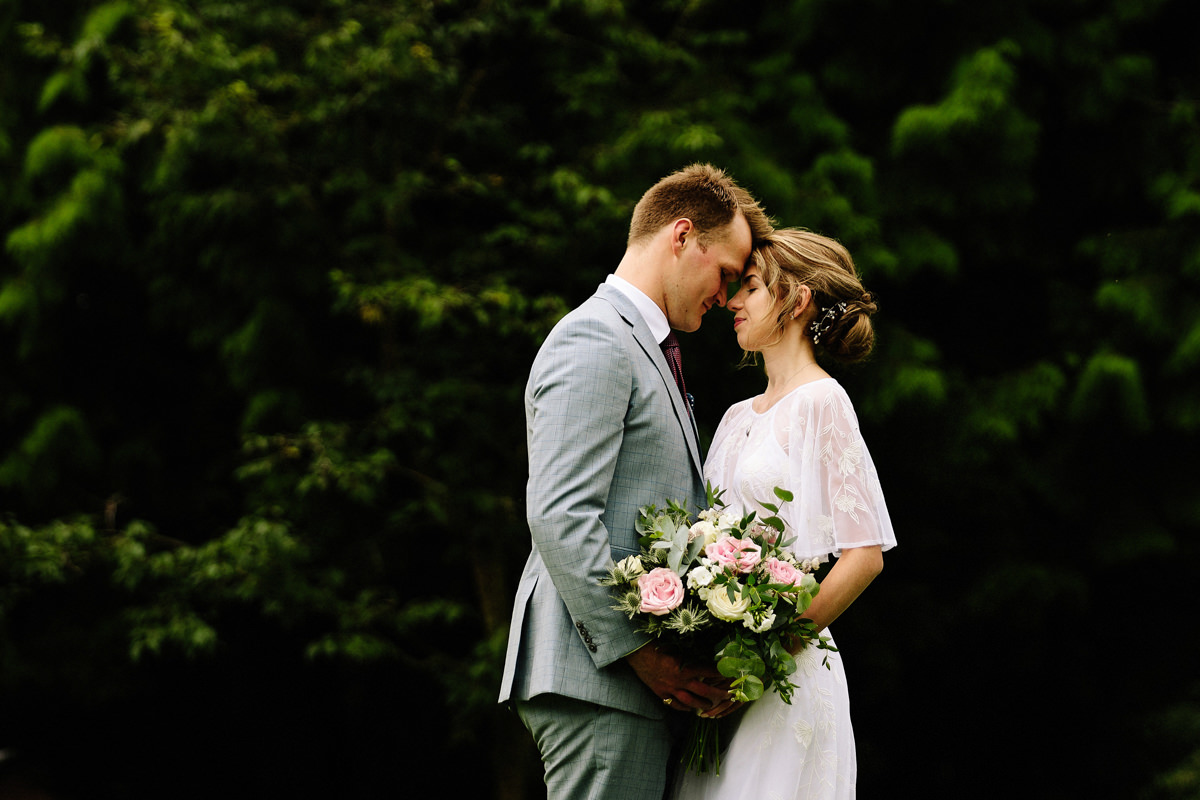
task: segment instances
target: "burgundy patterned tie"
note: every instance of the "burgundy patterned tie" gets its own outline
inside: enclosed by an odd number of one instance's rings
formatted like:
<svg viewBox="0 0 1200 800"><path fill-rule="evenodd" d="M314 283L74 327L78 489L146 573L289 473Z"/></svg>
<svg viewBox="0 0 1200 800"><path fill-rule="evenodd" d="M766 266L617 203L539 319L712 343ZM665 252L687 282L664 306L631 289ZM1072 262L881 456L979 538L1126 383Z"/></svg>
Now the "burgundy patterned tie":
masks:
<svg viewBox="0 0 1200 800"><path fill-rule="evenodd" d="M673 330L668 335L661 344L662 349L671 370L673 376L682 394L690 414L690 406L683 376L680 344Z"/></svg>

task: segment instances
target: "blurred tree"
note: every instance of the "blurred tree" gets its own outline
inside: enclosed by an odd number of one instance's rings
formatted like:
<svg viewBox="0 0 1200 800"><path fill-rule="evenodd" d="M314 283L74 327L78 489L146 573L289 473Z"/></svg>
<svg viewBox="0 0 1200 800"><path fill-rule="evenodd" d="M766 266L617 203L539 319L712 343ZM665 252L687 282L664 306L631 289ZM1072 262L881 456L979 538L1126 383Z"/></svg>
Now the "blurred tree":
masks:
<svg viewBox="0 0 1200 800"><path fill-rule="evenodd" d="M1195 450L1200 329L1200 139L1197 135L1197 74L1181 0L682 2L375 0L6 2L0 4L0 493L0 739L63 791L92 797L187 796L295 791L367 796L395 790L402 769L454 770L462 762L498 797L537 795L536 762L519 726L493 703L514 578L525 556L521 391L539 337L619 260L631 205L652 181L694 159L718 162L754 191L779 221L842 238L883 302L878 355L868 368L840 374L858 405L901 535L888 571L838 627L851 656L863 795L900 782L939 795L1000 796L999 764L1054 763L1039 783L1014 776L1027 796L1195 796L1195 680L1184 654L1196 643L1185 579L1198 567ZM704 430L761 382L752 370L734 374L734 342L717 316L684 344ZM1064 744L1058 732L1066 724L1090 733Z"/></svg>

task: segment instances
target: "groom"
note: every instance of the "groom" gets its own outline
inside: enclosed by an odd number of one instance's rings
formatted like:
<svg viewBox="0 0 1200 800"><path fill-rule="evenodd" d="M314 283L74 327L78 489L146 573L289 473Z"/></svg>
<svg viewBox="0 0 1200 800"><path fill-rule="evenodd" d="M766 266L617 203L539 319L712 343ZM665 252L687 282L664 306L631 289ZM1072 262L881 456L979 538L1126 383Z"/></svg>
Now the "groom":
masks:
<svg viewBox="0 0 1200 800"><path fill-rule="evenodd" d="M739 278L754 244L770 230L770 222L757 202L721 170L699 163L668 176L647 191L634 209L625 256L594 295L556 324L533 363L525 395L529 460L527 513L533 544L516 596L499 701L511 701L540 748L550 798L662 798L670 741L665 715L667 709L720 715L730 707L727 690L703 681L721 676L709 665L685 665L637 631L599 583L613 561L639 551L635 523L640 507L673 499L699 507L705 498L699 442L683 383L674 331L697 331L705 311L725 303L728 283Z"/></svg>

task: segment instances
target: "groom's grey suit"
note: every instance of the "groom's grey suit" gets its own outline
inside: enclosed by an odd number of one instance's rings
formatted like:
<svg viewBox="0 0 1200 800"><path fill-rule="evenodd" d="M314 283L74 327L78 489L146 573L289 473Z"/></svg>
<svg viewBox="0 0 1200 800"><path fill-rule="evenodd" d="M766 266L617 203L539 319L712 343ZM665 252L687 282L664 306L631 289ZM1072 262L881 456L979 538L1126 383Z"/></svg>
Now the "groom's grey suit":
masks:
<svg viewBox="0 0 1200 800"><path fill-rule="evenodd" d="M598 583L614 561L639 551L635 523L641 507L671 498L696 507L704 500L701 456L695 426L658 343L634 304L616 288L602 284L594 295L556 324L534 361L525 395L529 460L527 513L533 546L517 590L499 700L526 700L543 695L557 695L662 721L665 707L622 659L647 641L624 614L615 610L609 590ZM666 764L645 766L665 773Z"/></svg>

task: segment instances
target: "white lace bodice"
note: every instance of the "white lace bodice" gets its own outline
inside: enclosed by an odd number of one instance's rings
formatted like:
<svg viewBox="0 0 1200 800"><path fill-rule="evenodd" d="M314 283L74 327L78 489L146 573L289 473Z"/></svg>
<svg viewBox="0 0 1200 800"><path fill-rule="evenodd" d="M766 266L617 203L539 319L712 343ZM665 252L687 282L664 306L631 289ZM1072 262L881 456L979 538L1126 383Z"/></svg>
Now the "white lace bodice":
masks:
<svg viewBox="0 0 1200 800"><path fill-rule="evenodd" d="M791 549L798 558L825 560L847 548L880 544L885 550L897 544L874 465L860 434L857 418L848 395L836 380L829 378L801 385L760 415L752 409L753 397L731 407L724 416L716 432L705 466L705 478L725 491L723 499L733 511L767 514L759 503L766 501L780 506L780 516L787 525L786 538L797 537ZM782 504L772 491L777 486L794 493L792 502Z"/></svg>
<svg viewBox="0 0 1200 800"><path fill-rule="evenodd" d="M798 558L824 560L850 547L879 545L888 550L896 542L873 462L862 440L853 406L843 388L831 378L800 386L762 414L754 412L751 399L731 407L719 425L705 467L706 479L725 490L723 498L733 512L762 511L761 500L778 505L788 538L797 537L791 548ZM856 795L857 761L842 653L806 647L797 655L796 688L789 705L772 690L743 712L723 759L720 775L678 772L672 800L853 800ZM772 494L776 485L794 493L793 502L782 503Z"/></svg>

